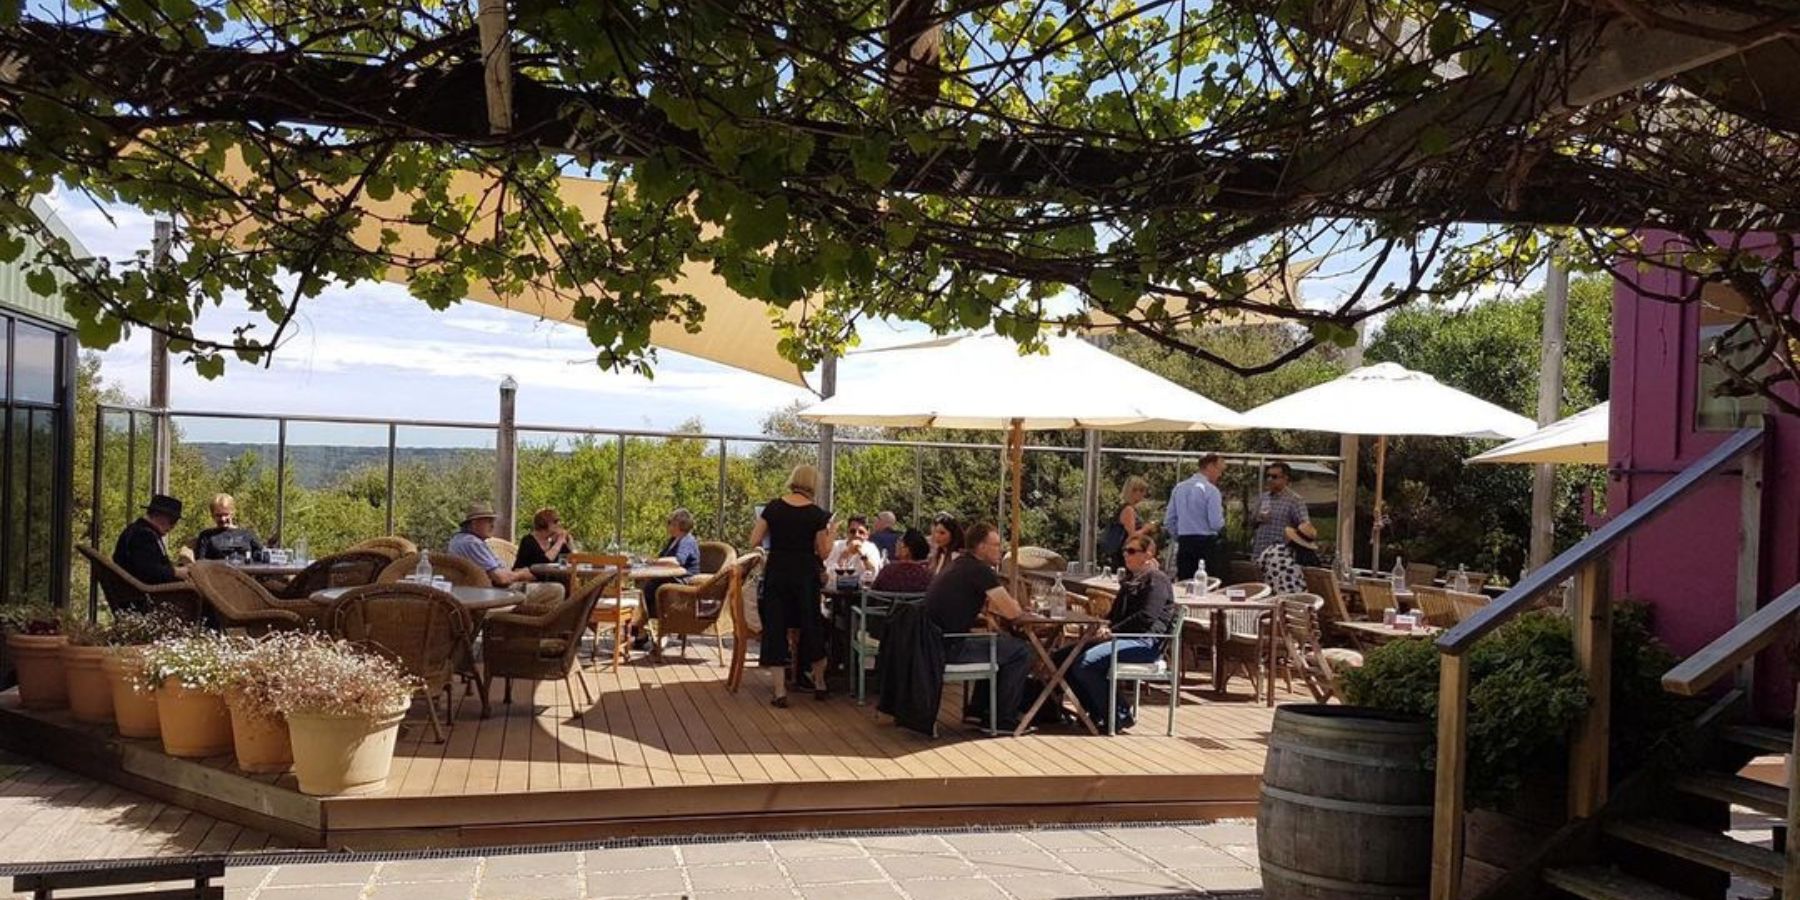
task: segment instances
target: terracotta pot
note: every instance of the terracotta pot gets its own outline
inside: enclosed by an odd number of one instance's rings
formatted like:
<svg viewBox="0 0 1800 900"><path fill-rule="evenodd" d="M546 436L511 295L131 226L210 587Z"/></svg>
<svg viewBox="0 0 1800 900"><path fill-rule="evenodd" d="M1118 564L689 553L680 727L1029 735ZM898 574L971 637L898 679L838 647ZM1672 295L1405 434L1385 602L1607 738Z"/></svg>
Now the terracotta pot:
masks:
<svg viewBox="0 0 1800 900"><path fill-rule="evenodd" d="M62 652L69 705L72 715L77 721L90 724L112 724L114 720L112 687L102 667L108 648L96 646L65 645Z"/></svg>
<svg viewBox="0 0 1800 900"><path fill-rule="evenodd" d="M299 790L310 795L356 794L379 791L383 786L391 765L399 725L406 712L404 706L385 717L373 718L294 713L287 716Z"/></svg>
<svg viewBox="0 0 1800 900"><path fill-rule="evenodd" d="M68 641L65 635L33 635L12 633L7 635L6 642L9 655L15 664L21 705L27 709L54 709L68 706L68 692L61 651Z"/></svg>
<svg viewBox="0 0 1800 900"><path fill-rule="evenodd" d="M221 694L190 689L182 686L178 679L170 677L155 690L162 741L165 753L174 757L195 758L227 754L233 751L232 721Z"/></svg>
<svg viewBox="0 0 1800 900"><path fill-rule="evenodd" d="M293 764L293 755L287 722L283 717L247 708L235 694L227 693L225 699L230 715L231 728L238 767L247 773L273 773L286 772Z"/></svg>
<svg viewBox="0 0 1800 900"><path fill-rule="evenodd" d="M155 692L143 689L137 684L139 647L114 647L109 649L102 662L102 669L111 688L114 716L118 732L122 737L137 738L156 738L160 736L160 721Z"/></svg>

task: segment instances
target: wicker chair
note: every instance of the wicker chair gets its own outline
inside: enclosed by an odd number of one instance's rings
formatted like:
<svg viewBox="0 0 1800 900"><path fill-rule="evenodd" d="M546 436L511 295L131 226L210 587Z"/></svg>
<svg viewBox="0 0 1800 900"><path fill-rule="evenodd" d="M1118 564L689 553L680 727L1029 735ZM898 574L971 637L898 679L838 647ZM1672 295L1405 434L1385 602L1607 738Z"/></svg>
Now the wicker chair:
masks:
<svg viewBox="0 0 1800 900"><path fill-rule="evenodd" d="M299 573L276 587L265 583L265 587L277 598L291 600L306 600L316 591L338 587L354 587L375 583L379 575L391 563L391 558L378 551L364 550L340 553L316 560Z"/></svg>
<svg viewBox="0 0 1800 900"><path fill-rule="evenodd" d="M760 582L755 576L764 560L760 550L754 550L739 557L740 573L737 584L727 595L727 605L733 625L733 649L726 682L728 692L735 692L741 685L750 644L761 637L760 620L753 621L749 611L756 604L756 593L760 588Z"/></svg>
<svg viewBox="0 0 1800 900"><path fill-rule="evenodd" d="M489 549L500 562L504 568L510 569L514 567L518 553L518 545L512 541L497 537L488 537L485 542Z"/></svg>
<svg viewBox="0 0 1800 900"><path fill-rule="evenodd" d="M392 559L405 555L418 552L418 548L412 541L397 535L388 535L365 540L348 548L347 551L370 551L382 553Z"/></svg>
<svg viewBox="0 0 1800 900"><path fill-rule="evenodd" d="M493 587L488 574L466 559L446 553L432 551L428 557L434 574L457 586L468 587ZM400 556L386 566L375 579L376 584L392 584L401 582L417 568L419 555L416 551Z"/></svg>
<svg viewBox="0 0 1800 900"><path fill-rule="evenodd" d="M484 618L482 641L482 659L485 678L504 678L503 703L512 703L511 683L514 678L539 681L561 678L568 693L571 709L575 710L575 696L570 676L580 683L590 709L595 701L587 684L574 670L581 639L596 604L624 574L614 569L584 583L580 593L546 609L533 611L522 607L506 612L491 613Z"/></svg>
<svg viewBox="0 0 1800 900"><path fill-rule="evenodd" d="M1348 667L1361 667L1363 655L1353 650L1323 647L1320 612L1326 603L1325 599L1309 594L1299 594L1280 597L1280 611L1282 622L1283 661L1290 688L1293 671L1297 669L1303 682L1318 702L1327 702L1337 694L1337 672Z"/></svg>
<svg viewBox="0 0 1800 900"><path fill-rule="evenodd" d="M681 648L684 658L690 636L704 633L715 628L726 607L727 595L735 580L740 577L735 557L729 566L693 583L664 583L656 592L657 621L657 641L668 635L679 635ZM724 664L722 639L717 646L720 662Z"/></svg>
<svg viewBox="0 0 1800 900"><path fill-rule="evenodd" d="M77 551L89 560L91 573L98 582L110 610L115 613L127 611L145 612L155 609L168 609L185 621L199 622L204 619L204 602L192 584L182 581L159 585L144 584L115 563L109 557L86 545L77 545Z"/></svg>
<svg viewBox="0 0 1800 900"><path fill-rule="evenodd" d="M473 668L475 627L469 612L452 595L425 585L406 583L385 583L353 588L337 600L325 615L331 633L336 637L366 646L395 660L401 667L424 682L423 689L436 742L444 742L445 732L436 704L437 694L444 693L448 707L453 679L459 674L473 678L479 690L483 718L490 712L486 680Z"/></svg>
<svg viewBox="0 0 1800 900"><path fill-rule="evenodd" d="M225 562L201 561L190 565L189 577L222 628L241 628L253 635L260 635L270 631L303 629L317 626L325 609L322 605L302 600L289 600L276 597L249 575Z"/></svg>
<svg viewBox="0 0 1800 900"><path fill-rule="evenodd" d="M1437 577L1439 569L1436 565L1420 563L1407 563L1405 567L1405 581L1408 586L1433 586Z"/></svg>
<svg viewBox="0 0 1800 900"><path fill-rule="evenodd" d="M1356 581L1365 612L1372 621L1378 621L1387 609L1399 609L1392 582L1386 577L1372 578L1359 576Z"/></svg>
<svg viewBox="0 0 1800 900"><path fill-rule="evenodd" d="M1458 617L1447 591L1442 588L1421 585L1413 587L1414 596L1420 610L1424 613L1427 624L1446 629L1456 624Z"/></svg>
<svg viewBox="0 0 1800 900"><path fill-rule="evenodd" d="M1223 576L1225 583L1230 584L1236 584L1257 581L1264 577L1260 567L1257 563L1251 560L1234 559L1228 561L1224 573L1208 572L1209 576Z"/></svg>
<svg viewBox="0 0 1800 900"><path fill-rule="evenodd" d="M1263 683L1263 661L1268 658L1270 635L1268 627L1271 613L1260 610L1227 610L1224 615L1227 631L1222 646L1221 683L1213 687L1218 693L1224 693L1231 679L1234 667L1243 669L1253 684L1253 695L1261 696ZM1246 600L1260 600L1269 596L1272 588L1266 583L1252 581L1228 585L1224 591L1243 590ZM1272 700L1274 687L1271 682L1268 686Z"/></svg>
<svg viewBox="0 0 1800 900"><path fill-rule="evenodd" d="M737 557L736 549L728 543L716 541L700 541L699 546L700 561L699 574L711 575L722 571L734 563Z"/></svg>
<svg viewBox="0 0 1800 900"><path fill-rule="evenodd" d="M630 563L628 556L614 554L572 553L569 558L571 586L568 592L571 596L582 593L583 585L574 583L579 580L581 567L592 566L620 572L621 578L608 580L589 616L588 626L594 635L594 651L592 659L597 659L599 654L599 636L603 628L610 628L613 633L613 664L616 669L627 656L629 644L629 629L637 617L641 604L636 597L626 597L623 592L624 574ZM604 574L593 577L605 578Z"/></svg>

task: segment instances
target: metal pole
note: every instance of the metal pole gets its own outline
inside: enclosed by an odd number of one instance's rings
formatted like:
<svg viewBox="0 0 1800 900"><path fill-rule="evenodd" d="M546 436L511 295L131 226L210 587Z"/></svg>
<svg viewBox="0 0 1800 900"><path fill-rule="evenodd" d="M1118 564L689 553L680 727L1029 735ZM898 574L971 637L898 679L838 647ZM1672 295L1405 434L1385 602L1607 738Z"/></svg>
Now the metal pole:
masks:
<svg viewBox="0 0 1800 900"><path fill-rule="evenodd" d="M395 502L397 458L397 425L391 422L388 426L388 437L386 461L385 524L385 533L391 535L395 533L396 519Z"/></svg>
<svg viewBox="0 0 1800 900"><path fill-rule="evenodd" d="M819 497L815 500L823 507L830 510L833 506L835 470L835 426L828 424L820 424L818 433L819 463L818 469L820 476ZM837 361L835 356L828 356L822 361L820 369L820 395L822 399L828 399L835 395L837 378Z"/></svg>
<svg viewBox="0 0 1800 900"><path fill-rule="evenodd" d="M510 540L515 533L517 502L517 454L516 403L517 383L509 374L499 384L499 417L496 454L497 483L495 496L497 517L496 527L498 534Z"/></svg>
<svg viewBox="0 0 1800 900"><path fill-rule="evenodd" d="M923 449L914 447L915 500L912 518L914 526L929 529L924 520L926 516L932 514L925 508L925 498L923 468Z"/></svg>
<svg viewBox="0 0 1800 900"><path fill-rule="evenodd" d="M1354 567L1358 497L1360 435L1340 435L1339 449L1340 463L1337 506L1338 514L1337 554L1345 560L1346 567ZM1363 327L1359 322L1357 342L1345 352L1344 360L1346 371L1361 367L1363 359Z"/></svg>
<svg viewBox="0 0 1800 900"><path fill-rule="evenodd" d="M127 487L122 514L125 522L132 521L140 499L136 495L136 470L137 412L128 413L127 452Z"/></svg>
<svg viewBox="0 0 1800 900"><path fill-rule="evenodd" d="M727 442L721 438L718 442L718 484L716 522L716 537L720 540L727 540L726 527L727 484L728 480L727 451Z"/></svg>
<svg viewBox="0 0 1800 900"><path fill-rule="evenodd" d="M614 544L623 548L623 529L625 518L626 452L627 447L626 436L622 433L617 436L616 487L616 507Z"/></svg>
<svg viewBox="0 0 1800 900"><path fill-rule="evenodd" d="M105 433L105 409L96 408L93 441L91 515L88 539L90 546L96 550L102 550L101 537L103 532L103 506ZM98 582L90 563L89 596L89 622L97 620L98 598Z"/></svg>
<svg viewBox="0 0 1800 900"><path fill-rule="evenodd" d="M1553 257L1549 265L1545 289L1545 304L1538 397L1537 421L1540 426L1554 422L1559 414L1563 390L1563 370L1568 300L1568 272ZM1552 464L1538 464L1533 467L1531 512L1530 567L1536 569L1552 558L1555 535L1554 506L1555 469Z"/></svg>
<svg viewBox="0 0 1800 900"><path fill-rule="evenodd" d="M1006 510L1008 473L1009 475L1011 446L1009 437L1009 442L1001 447L999 458L1000 488L996 500L996 516L993 523L998 527L1008 521Z"/></svg>
<svg viewBox="0 0 1800 900"><path fill-rule="evenodd" d="M1101 452L1100 431L1088 428L1084 436L1083 499L1080 528L1080 542L1078 550L1078 560L1083 572L1091 571L1095 556L1096 544L1096 530L1099 513L1099 487Z"/></svg>
<svg viewBox="0 0 1800 900"><path fill-rule="evenodd" d="M275 526L275 533L280 539L281 545L292 547L293 543L285 532L286 459L287 451L288 421L284 418L277 419L278 433L276 463Z"/></svg>
<svg viewBox="0 0 1800 900"><path fill-rule="evenodd" d="M149 400L154 411L153 432L152 493L169 493L169 476L172 434L169 424L168 410L170 403L168 337L162 330L153 330L151 338ZM159 220L154 223L152 257L153 265L160 269L168 264L173 237L173 221Z"/></svg>

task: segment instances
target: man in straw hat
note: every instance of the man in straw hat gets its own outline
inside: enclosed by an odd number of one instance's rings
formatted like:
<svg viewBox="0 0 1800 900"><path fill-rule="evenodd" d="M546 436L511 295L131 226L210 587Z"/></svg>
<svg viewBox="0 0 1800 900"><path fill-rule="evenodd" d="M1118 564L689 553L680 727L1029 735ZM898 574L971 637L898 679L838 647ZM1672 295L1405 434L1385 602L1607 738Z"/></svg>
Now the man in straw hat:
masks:
<svg viewBox="0 0 1800 900"><path fill-rule="evenodd" d="M112 559L125 571L148 586L176 582L181 576L167 554L164 538L178 523L182 515L182 501L169 496L156 494L149 500L143 515L127 526L117 539Z"/></svg>
<svg viewBox="0 0 1800 900"><path fill-rule="evenodd" d="M501 588L524 586L537 580L528 569L511 569L501 563L486 542L493 535L497 516L490 503L483 502L470 503L458 532L448 541L447 552L471 562L484 571L493 586ZM562 585L547 583L533 586L528 595L530 602L537 604L560 602L563 597Z"/></svg>

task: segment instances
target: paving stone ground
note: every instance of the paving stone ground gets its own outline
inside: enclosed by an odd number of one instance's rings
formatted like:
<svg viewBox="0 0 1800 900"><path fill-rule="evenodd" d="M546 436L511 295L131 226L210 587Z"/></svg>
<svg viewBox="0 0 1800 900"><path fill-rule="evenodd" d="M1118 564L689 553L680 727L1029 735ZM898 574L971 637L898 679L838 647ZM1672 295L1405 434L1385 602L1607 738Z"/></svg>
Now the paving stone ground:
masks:
<svg viewBox="0 0 1800 900"><path fill-rule="evenodd" d="M589 898L713 898L756 900L763 898L912 898L917 899L1153 897L1244 898L1258 897L1254 824L1245 821L1206 824L761 839L398 861L241 866L228 869L226 896L232 900L581 900Z"/></svg>

